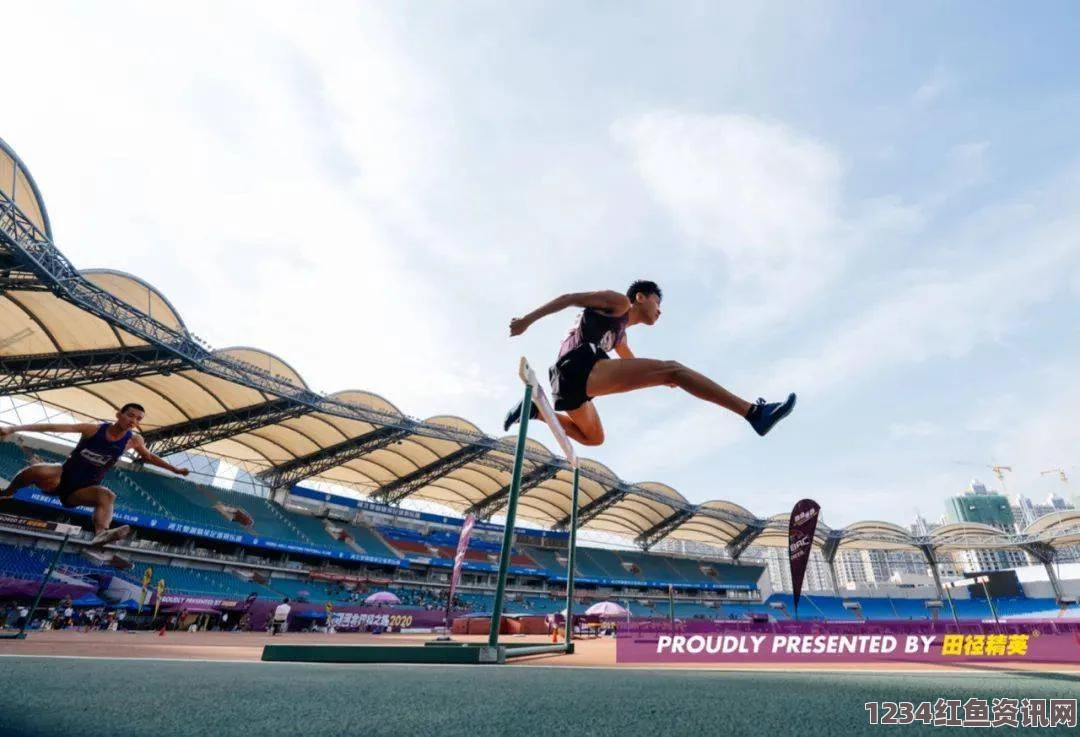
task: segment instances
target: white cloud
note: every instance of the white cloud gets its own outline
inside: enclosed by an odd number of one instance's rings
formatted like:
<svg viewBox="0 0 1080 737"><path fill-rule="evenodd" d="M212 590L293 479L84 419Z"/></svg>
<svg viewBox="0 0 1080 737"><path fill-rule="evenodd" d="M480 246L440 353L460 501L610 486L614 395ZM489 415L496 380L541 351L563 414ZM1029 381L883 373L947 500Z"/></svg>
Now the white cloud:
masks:
<svg viewBox="0 0 1080 737"><path fill-rule="evenodd" d="M731 341L788 318L795 309L833 279L844 262L843 244L838 238L842 225L839 213L842 169L839 157L829 147L781 123L743 115L702 115L665 111L619 120L611 128L615 140L629 150L645 188L669 213L682 239L677 245L707 272L702 277L718 281L724 295L724 309L712 318L714 333Z"/></svg>
<svg viewBox="0 0 1080 737"><path fill-rule="evenodd" d="M824 342L813 345L807 355L787 359L776 368L771 386L785 386L797 379L803 392L819 395L861 376L906 363L921 363L933 358L959 358L981 344L998 341L1018 327L1026 309L1054 297L1067 283L1080 258L1080 218L1061 208L1074 199L1078 184L1073 175L1055 184L1052 195L1034 201L997 207L963 224L949 244L964 253L984 253L981 262L953 268L936 279L925 278L860 309L857 316L829 333Z"/></svg>
<svg viewBox="0 0 1080 737"><path fill-rule="evenodd" d="M979 346L1000 341L1023 325L1024 312L1064 290L1080 260L1080 220L1067 205L1075 200L1078 182L1072 172L1039 191L1050 193L988 209L961 222L947 242L964 254L983 253L981 263L963 259L963 266L918 271L916 276L900 274L895 283L874 289L867 303L844 305L852 316L807 335L801 350L776 361L763 373L759 367L741 367L721 383L736 389L751 386L771 400L795 390L800 396L797 424L807 427L826 420L830 399L862 382L875 387L914 364L962 358ZM737 422L719 418L711 405L661 414L648 432L651 441L620 462L632 465L639 457L671 467L691 467L724 447L750 437ZM842 445L849 441L839 436L836 442Z"/></svg>
<svg viewBox="0 0 1080 737"><path fill-rule="evenodd" d="M511 251L493 253L471 239L471 232L433 221L431 205L452 196L445 208L462 212L461 204L486 200L457 182L464 153L437 69L421 68L410 56L389 12L374 6L313 13L289 3L260 14L243 5L213 5L214 23L203 23L208 6L165 14L141 6L52 14L23 7L11 23L26 30L6 48L14 57L35 58L34 75L17 75L8 92L24 104L6 115L5 137L28 163L44 193L60 247L80 268L111 267L134 273L162 289L194 331L219 348L240 343L270 350L292 364L320 390L367 389L385 395L410 414L469 413L513 375L485 365L471 339L480 330L504 340L504 316L484 325L466 305L485 296L481 285L510 290L514 283L494 277L519 273ZM549 199L509 207L498 223L512 222ZM583 226L587 211L569 204L565 228ZM588 180L577 177L574 200L589 201ZM491 234L525 252L514 233Z"/></svg>
<svg viewBox="0 0 1080 737"><path fill-rule="evenodd" d="M1080 430L1072 411L1080 405L1080 385L1076 365L1057 365L1034 372L1025 384L1031 393L1027 401L1013 403L1005 409L1006 414L994 446L994 455L1015 470L1009 481L1010 491L1023 493L1037 498L1051 490L1063 495L1067 492L1080 494ZM1063 488L1055 474L1042 475L1043 471L1064 468L1073 485Z"/></svg>

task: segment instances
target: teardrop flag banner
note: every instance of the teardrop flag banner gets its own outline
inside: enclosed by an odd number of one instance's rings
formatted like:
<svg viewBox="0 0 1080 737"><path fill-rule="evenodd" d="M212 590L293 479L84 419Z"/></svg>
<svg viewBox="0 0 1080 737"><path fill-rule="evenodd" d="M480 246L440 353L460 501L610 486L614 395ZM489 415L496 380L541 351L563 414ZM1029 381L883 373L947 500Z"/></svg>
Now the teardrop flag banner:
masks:
<svg viewBox="0 0 1080 737"><path fill-rule="evenodd" d="M788 542L790 568L794 599L795 616L797 620L798 607L806 569L813 546L814 536L821 507L812 499L803 499L796 503L790 515Z"/></svg>

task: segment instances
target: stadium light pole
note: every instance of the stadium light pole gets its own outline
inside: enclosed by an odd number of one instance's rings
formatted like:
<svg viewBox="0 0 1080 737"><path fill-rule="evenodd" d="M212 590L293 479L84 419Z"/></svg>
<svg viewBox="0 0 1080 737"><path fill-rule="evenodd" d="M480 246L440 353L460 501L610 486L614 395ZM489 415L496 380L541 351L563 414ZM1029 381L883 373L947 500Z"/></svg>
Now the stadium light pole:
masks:
<svg viewBox="0 0 1080 737"><path fill-rule="evenodd" d="M983 589L993 616L996 626L1000 628L1000 623L997 612L992 600L986 583L989 581L989 577L984 575L985 576L980 576L975 579L976 582L981 584Z"/></svg>
<svg viewBox="0 0 1080 737"><path fill-rule="evenodd" d="M946 582L942 587L945 591L947 596L954 621L959 633L960 625L954 601L951 595L951 589L955 582Z"/></svg>

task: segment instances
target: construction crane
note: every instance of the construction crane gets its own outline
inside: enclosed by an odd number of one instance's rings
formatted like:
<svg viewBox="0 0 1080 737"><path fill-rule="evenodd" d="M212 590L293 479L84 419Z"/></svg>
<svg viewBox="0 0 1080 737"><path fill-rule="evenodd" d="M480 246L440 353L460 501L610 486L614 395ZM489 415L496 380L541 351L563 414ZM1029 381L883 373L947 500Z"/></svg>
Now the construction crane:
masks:
<svg viewBox="0 0 1080 737"><path fill-rule="evenodd" d="M1005 491L1005 487L1004 472L1012 472L1012 466L1005 466L995 465L990 467L1001 483L1003 491Z"/></svg>
<svg viewBox="0 0 1080 737"><path fill-rule="evenodd" d="M1005 482L1005 473L1011 473L1013 470L1011 466L994 464L990 465L975 463L960 461L953 461L954 464L958 465L990 469L998 479L1001 485L1001 492L1007 495L1007 490Z"/></svg>
<svg viewBox="0 0 1080 737"><path fill-rule="evenodd" d="M1064 485L1068 486L1068 479L1064 469L1059 467L1059 468L1048 469L1040 472L1040 476L1044 476L1048 474L1054 473L1058 474L1060 480Z"/></svg>

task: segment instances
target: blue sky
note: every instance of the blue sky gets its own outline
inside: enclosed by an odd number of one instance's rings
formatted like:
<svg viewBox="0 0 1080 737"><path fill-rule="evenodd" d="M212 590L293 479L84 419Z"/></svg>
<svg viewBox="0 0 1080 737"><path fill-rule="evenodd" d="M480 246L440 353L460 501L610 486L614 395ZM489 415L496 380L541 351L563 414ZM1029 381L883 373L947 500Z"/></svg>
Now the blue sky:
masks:
<svg viewBox="0 0 1080 737"><path fill-rule="evenodd" d="M1064 465L1075 476L1080 435L1070 414L1080 403L1077 304L1080 293L1080 173L1075 132L1080 114L1074 4L950 3L604 3L321 4L317 16L294 4L187 3L169 11L128 4L9 8L11 58L30 60L8 84L1 134L27 162L43 191L59 245L79 267L112 267L144 277L171 298L193 331L217 346L251 344L281 355L318 390L364 389L383 394L411 416L462 415L493 435L520 389L513 372L518 355L546 369L574 315L551 316L514 341L506 337L508 320L566 291L624 287L636 277L654 278L666 291L659 325L630 331L636 354L680 360L750 399L800 392L797 412L763 440L736 418L669 388L599 401L608 442L586 452L629 481L664 481L695 502L727 498L763 515L783 512L804 495L820 501L828 525L873 518L908 523L917 508L933 520L974 475L996 484L986 465L1013 465L1007 488L1041 498L1060 486L1039 471Z"/></svg>

